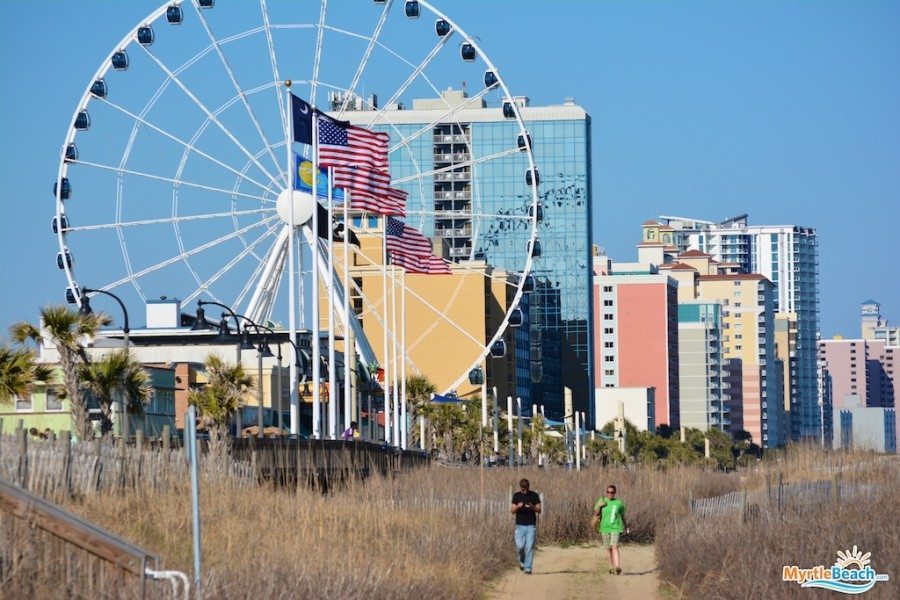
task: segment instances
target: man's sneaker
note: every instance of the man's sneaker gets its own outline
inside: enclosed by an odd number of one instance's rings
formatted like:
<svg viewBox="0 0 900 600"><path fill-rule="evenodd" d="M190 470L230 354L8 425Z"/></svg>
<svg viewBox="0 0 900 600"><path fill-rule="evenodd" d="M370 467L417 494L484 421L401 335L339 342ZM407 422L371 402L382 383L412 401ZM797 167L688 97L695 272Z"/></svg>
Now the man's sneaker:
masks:
<svg viewBox="0 0 900 600"><path fill-rule="evenodd" d="M620 575L622 571L623 570L619 567L618 566L615 570L615 574L618 575Z"/></svg>
<svg viewBox="0 0 900 600"><path fill-rule="evenodd" d="M609 574L615 574L615 570L611 568L609 570Z"/></svg>
<svg viewBox="0 0 900 600"><path fill-rule="evenodd" d="M524 571L524 567L523 565L519 565L519 569L520 571Z"/></svg>
<svg viewBox="0 0 900 600"><path fill-rule="evenodd" d="M524 573L528 575L532 574L532 571L528 570L524 571Z"/></svg>

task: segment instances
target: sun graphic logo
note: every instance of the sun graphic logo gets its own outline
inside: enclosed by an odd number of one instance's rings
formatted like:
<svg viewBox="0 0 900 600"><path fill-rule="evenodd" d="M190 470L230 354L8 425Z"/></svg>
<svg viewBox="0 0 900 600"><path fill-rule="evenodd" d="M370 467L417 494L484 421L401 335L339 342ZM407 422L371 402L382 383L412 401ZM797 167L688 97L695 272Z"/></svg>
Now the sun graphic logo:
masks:
<svg viewBox="0 0 900 600"><path fill-rule="evenodd" d="M838 559L835 564L843 568L848 568L854 564L858 565L859 569L865 568L870 562L871 552L862 553L855 544L851 550L837 552Z"/></svg>
<svg viewBox="0 0 900 600"><path fill-rule="evenodd" d="M862 553L855 544L851 550L839 551L834 565L830 567L820 565L810 568L801 568L796 565L787 565L783 567L782 581L798 583L802 588L821 588L847 594L861 594L870 590L879 582L889 580L889 575L884 573L877 573L871 565L871 552Z"/></svg>

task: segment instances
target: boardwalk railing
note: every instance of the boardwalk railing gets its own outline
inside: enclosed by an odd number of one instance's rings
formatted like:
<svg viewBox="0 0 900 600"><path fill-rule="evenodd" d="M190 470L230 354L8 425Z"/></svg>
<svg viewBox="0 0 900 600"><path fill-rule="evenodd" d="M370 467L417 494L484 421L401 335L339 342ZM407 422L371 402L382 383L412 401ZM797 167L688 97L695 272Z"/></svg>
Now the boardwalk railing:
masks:
<svg viewBox="0 0 900 600"><path fill-rule="evenodd" d="M74 597L145 597L148 591L163 592L159 584L148 583L159 571L159 559L145 550L31 493L0 478L0 582L11 597L28 597L50 582L60 583ZM36 581L30 574L39 574Z"/></svg>

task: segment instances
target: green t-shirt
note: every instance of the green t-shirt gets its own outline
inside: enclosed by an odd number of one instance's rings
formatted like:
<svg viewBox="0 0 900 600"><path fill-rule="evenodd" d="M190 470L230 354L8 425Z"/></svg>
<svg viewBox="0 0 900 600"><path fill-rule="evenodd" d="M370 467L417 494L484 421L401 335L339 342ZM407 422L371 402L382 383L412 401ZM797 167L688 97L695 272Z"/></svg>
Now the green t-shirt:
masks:
<svg viewBox="0 0 900 600"><path fill-rule="evenodd" d="M600 509L601 513L600 523L598 529L599 533L622 533L624 530L624 522L625 504L619 499L606 500L600 497L595 504L594 510ZM605 504L600 508L600 504L605 500Z"/></svg>

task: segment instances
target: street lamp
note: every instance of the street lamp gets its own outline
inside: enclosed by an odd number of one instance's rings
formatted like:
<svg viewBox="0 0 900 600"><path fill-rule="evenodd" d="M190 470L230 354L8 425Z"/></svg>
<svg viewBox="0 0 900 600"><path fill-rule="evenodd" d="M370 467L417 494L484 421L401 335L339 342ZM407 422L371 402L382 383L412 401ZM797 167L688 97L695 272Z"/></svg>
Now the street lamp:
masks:
<svg viewBox="0 0 900 600"><path fill-rule="evenodd" d="M116 295L108 291L99 289L93 289L84 287L82 290L81 302L79 310L79 315L86 316L92 314L92 310L89 298L86 294L102 294L111 297L118 303L122 310L124 319L123 322L124 345L128 353L129 341L129 334L130 330L128 312L122 300ZM128 411L125 405L127 398L121 399L122 405L122 435L124 439L128 440L128 431L129 427L128 420Z"/></svg>
<svg viewBox="0 0 900 600"><path fill-rule="evenodd" d="M258 408L258 437L263 437L263 410L262 387L262 359L272 357L273 354L266 337L261 331L265 331L277 336L274 330L264 325L260 325L242 315L237 315L246 320L242 341L242 347L249 350L254 348L249 338L249 326L256 328L256 335L260 340L256 348L258 352ZM277 359L278 363L277 394L279 401L279 430L283 429L283 414L281 408L281 389L282 361L281 346L279 342ZM296 344L289 337L287 341L295 348L295 364L305 379L305 372L302 359L303 355ZM273 410L275 402L271 401Z"/></svg>
<svg viewBox="0 0 900 600"><path fill-rule="evenodd" d="M240 335L241 327L239 316L234 312L232 308L219 302L198 300L197 319L191 330L198 330L209 327L209 324L205 317L205 311L201 308L205 305L212 305L217 306L226 310L228 314L234 318L237 334ZM214 342L224 343L234 341L227 326L225 314L219 324L219 333ZM241 346L240 339L238 339L236 354L237 364L241 364Z"/></svg>

